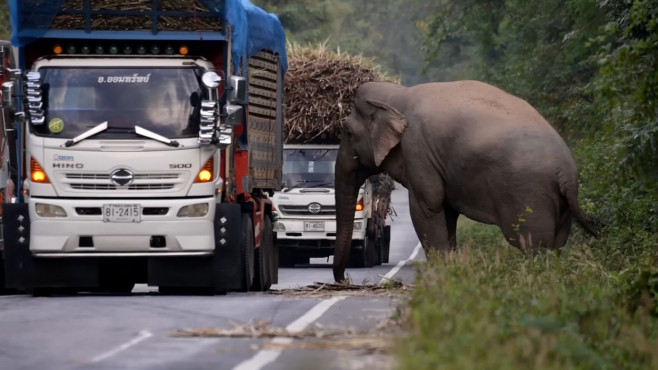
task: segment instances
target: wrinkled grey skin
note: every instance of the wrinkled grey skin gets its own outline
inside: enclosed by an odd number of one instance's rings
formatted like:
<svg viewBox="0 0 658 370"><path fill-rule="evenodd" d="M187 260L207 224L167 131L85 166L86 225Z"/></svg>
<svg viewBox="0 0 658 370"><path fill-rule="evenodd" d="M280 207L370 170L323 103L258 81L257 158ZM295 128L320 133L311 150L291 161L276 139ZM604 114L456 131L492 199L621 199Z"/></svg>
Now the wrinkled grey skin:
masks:
<svg viewBox="0 0 658 370"><path fill-rule="evenodd" d="M351 115L345 120L336 167L337 236L333 269L335 281L343 281L351 243L355 205L359 187L368 176L385 171L394 179L408 189L412 222L425 251L436 250L450 250L456 248L456 228L458 215L462 214L474 220L499 226L508 242L521 249L535 251L559 248L565 244L569 235L573 216L590 233L595 234L585 222L578 204L578 182L576 165L565 142L544 118L528 103L497 88L476 80L425 84L409 87L380 82L366 83L358 89Z"/></svg>

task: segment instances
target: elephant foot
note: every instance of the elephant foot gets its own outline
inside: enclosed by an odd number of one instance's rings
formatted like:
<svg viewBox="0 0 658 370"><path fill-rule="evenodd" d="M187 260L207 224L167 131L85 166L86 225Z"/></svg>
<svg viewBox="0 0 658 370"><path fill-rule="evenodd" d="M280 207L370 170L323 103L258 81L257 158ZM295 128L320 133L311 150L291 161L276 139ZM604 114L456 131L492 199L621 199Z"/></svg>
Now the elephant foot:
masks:
<svg viewBox="0 0 658 370"><path fill-rule="evenodd" d="M345 269L343 268L334 268L333 270L334 278L336 283L343 283L348 281L345 277Z"/></svg>

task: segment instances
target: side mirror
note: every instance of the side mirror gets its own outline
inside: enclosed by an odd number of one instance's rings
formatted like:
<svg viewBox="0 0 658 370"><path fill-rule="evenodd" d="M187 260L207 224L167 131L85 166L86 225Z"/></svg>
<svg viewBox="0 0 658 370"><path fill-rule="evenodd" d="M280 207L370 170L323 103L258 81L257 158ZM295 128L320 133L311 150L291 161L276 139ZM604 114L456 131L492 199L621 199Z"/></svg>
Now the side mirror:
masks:
<svg viewBox="0 0 658 370"><path fill-rule="evenodd" d="M247 90L248 88L248 84L246 78L238 76L231 76L230 81L230 88L228 96L228 101L232 103L239 104L248 104L248 94Z"/></svg>
<svg viewBox="0 0 658 370"><path fill-rule="evenodd" d="M240 125L243 121L243 107L238 105L230 104L226 105L227 116L226 123L231 126L235 126Z"/></svg>
<svg viewBox="0 0 658 370"><path fill-rule="evenodd" d="M4 82L2 85L2 108L5 109L14 110L16 107L13 97L15 93L15 82Z"/></svg>

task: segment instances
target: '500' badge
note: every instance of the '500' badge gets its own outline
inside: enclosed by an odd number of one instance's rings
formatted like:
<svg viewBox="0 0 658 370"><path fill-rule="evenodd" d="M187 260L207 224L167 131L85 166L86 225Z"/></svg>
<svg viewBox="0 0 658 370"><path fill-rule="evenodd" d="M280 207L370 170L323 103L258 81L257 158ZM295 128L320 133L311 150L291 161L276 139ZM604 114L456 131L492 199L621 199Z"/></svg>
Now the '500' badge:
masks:
<svg viewBox="0 0 658 370"><path fill-rule="evenodd" d="M192 167L192 164L190 163L180 163L176 164L169 164L169 168L172 169L187 169Z"/></svg>

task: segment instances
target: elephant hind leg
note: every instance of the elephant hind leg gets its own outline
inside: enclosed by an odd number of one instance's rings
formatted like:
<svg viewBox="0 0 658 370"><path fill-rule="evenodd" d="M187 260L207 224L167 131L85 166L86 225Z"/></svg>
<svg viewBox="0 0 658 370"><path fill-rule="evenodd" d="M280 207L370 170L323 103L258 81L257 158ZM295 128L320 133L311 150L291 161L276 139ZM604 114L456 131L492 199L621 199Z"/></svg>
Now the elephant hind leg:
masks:
<svg viewBox="0 0 658 370"><path fill-rule="evenodd" d="M566 243L571 231L573 215L567 210L561 215L559 223L558 222L555 238L555 243L554 248L559 249L563 247Z"/></svg>

